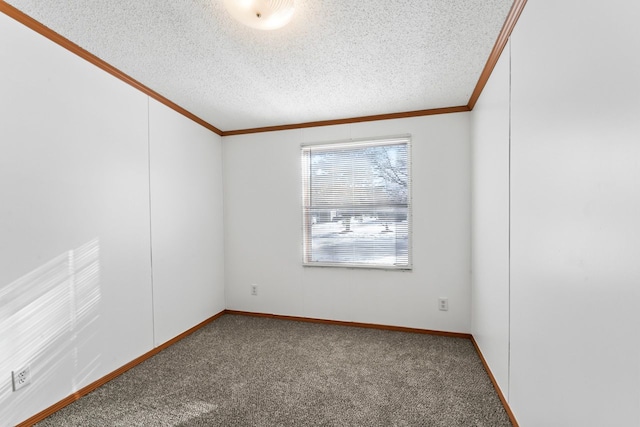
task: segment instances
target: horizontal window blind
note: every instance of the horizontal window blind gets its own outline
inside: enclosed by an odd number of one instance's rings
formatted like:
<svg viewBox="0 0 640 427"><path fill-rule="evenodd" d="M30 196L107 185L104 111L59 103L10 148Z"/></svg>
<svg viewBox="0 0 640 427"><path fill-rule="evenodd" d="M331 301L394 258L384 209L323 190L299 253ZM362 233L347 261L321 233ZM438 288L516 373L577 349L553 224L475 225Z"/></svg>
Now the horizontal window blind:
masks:
<svg viewBox="0 0 640 427"><path fill-rule="evenodd" d="M410 136L379 139L308 145L302 145L303 226L304 264L409 269L410 265L411 197L410 162Z"/></svg>

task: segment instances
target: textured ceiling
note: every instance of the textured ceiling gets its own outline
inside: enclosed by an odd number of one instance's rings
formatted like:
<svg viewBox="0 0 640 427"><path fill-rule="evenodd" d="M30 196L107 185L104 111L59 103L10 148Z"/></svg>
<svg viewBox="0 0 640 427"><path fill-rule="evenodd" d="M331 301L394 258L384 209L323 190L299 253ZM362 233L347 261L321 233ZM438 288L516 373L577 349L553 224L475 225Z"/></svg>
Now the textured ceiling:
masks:
<svg viewBox="0 0 640 427"><path fill-rule="evenodd" d="M223 0L46 0L7 0L10 4L162 95L223 131L457 106L467 104L511 6L513 0L380 0L358 1L336 0L296 0L296 12L291 24L279 30L267 32L246 27L233 20L223 7Z"/></svg>

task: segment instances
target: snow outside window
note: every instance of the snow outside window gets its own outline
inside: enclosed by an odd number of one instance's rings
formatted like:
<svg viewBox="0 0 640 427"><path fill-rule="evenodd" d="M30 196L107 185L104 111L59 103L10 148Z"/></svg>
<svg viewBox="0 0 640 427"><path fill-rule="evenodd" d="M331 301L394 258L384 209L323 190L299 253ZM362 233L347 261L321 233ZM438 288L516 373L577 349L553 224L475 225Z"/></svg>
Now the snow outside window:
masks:
<svg viewBox="0 0 640 427"><path fill-rule="evenodd" d="M403 269L411 269L411 190L410 167L410 136L363 140L322 144L302 145L303 230L304 266L337 266Z"/></svg>

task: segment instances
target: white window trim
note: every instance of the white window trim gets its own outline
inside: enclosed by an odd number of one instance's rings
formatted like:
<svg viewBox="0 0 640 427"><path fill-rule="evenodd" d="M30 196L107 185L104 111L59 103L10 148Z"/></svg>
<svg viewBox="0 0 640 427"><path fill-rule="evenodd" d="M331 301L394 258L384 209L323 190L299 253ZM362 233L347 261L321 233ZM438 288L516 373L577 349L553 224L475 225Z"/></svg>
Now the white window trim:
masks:
<svg viewBox="0 0 640 427"><path fill-rule="evenodd" d="M304 196L305 188L302 184L302 220L301 235L302 263L303 267L337 268L380 270L407 272L413 271L413 200L412 196L413 188L412 163L412 134L404 134L373 137L369 138L345 139L329 141L319 141L304 143L300 144L300 150L309 147L322 145L338 147L342 144L346 146L356 146L361 142L363 146L387 145L395 140L408 140L407 146L408 150L407 172L409 177L409 182L407 198L408 240L408 260L407 265L396 266L390 265L361 264L355 263L343 263L309 262L306 261L305 230L309 223L308 218L305 217L304 208Z"/></svg>

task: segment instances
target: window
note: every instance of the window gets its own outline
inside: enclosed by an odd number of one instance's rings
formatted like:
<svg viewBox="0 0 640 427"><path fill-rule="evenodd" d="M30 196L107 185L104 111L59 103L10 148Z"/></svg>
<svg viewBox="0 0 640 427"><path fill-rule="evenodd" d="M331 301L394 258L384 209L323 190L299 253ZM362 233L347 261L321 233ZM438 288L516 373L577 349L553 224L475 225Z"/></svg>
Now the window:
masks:
<svg viewBox="0 0 640 427"><path fill-rule="evenodd" d="M304 265L388 268L395 269L411 269L411 225L410 136L380 139L308 145L302 145L303 228Z"/></svg>

